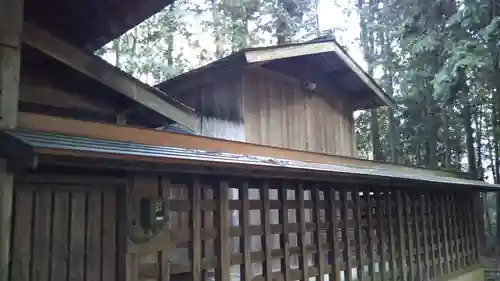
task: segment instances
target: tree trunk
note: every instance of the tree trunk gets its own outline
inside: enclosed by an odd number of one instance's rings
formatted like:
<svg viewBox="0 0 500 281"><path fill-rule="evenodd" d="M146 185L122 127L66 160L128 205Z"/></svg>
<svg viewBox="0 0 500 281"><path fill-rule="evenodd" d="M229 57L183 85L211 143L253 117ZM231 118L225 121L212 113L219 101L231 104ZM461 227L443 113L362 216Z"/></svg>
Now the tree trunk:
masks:
<svg viewBox="0 0 500 281"><path fill-rule="evenodd" d="M221 26L222 24L221 15L219 11L218 4L216 0L211 0L212 10L213 24L215 28L214 28L213 32L215 47L215 58L217 59L221 59L224 55L224 43L222 35L221 37L221 32L217 28Z"/></svg>
<svg viewBox="0 0 500 281"><path fill-rule="evenodd" d="M478 177L477 164L475 159L474 140L473 136L474 132L472 127L470 105L468 101L466 102L468 103L464 103L464 107L463 116L464 127L466 131L466 142L468 161L468 168L469 172L473 174L477 179Z"/></svg>
<svg viewBox="0 0 500 281"><path fill-rule="evenodd" d="M466 82L465 70L461 67L457 72L458 79L461 91L460 100L463 107L462 114L463 124L466 134L466 144L468 164L468 171L478 178L478 173L476 160L474 146L474 139L473 137L474 133L474 129L472 128L472 124L471 103L469 96L470 90Z"/></svg>
<svg viewBox="0 0 500 281"><path fill-rule="evenodd" d="M379 135L379 131L378 114L377 109L372 109L370 110L371 114L371 128L372 136L373 152L373 156L374 160L380 161L384 161L384 157L382 152L380 140Z"/></svg>
<svg viewBox="0 0 500 281"><path fill-rule="evenodd" d="M166 54L167 59L167 63L170 69L173 69L174 67L174 32L173 27L167 34L167 39L166 37L167 45L167 56ZM169 13L172 14L174 13L174 7L175 3L169 5ZM172 77L167 77L167 79L171 78Z"/></svg>
<svg viewBox="0 0 500 281"><path fill-rule="evenodd" d="M477 113L475 114L476 130L476 157L477 161L476 165L477 169L478 179L483 180L484 180L484 175L482 161L482 154L481 150L482 146L481 141L482 137L482 128L481 124L482 116L482 108L481 103L478 107Z"/></svg>
<svg viewBox="0 0 500 281"><path fill-rule="evenodd" d="M495 156L493 152L493 148L494 144L492 142L491 138L488 138L488 146L487 146L489 150L489 157L491 169L492 174L493 178L493 182L496 183L498 182L497 173L495 165Z"/></svg>
<svg viewBox="0 0 500 281"><path fill-rule="evenodd" d="M382 52L385 59L384 66L384 81L383 85L386 92L392 98L394 93L393 82L393 65L394 55L392 49L390 37L389 33L386 31L381 33L381 43L383 47L383 51ZM398 163L398 156L397 145L398 141L397 126L396 121L394 117L394 112L391 108L388 111L389 130L388 134L390 154L392 164L393 163Z"/></svg>
<svg viewBox="0 0 500 281"><path fill-rule="evenodd" d="M113 50L115 57L115 65L118 69L119 68L121 67L120 60L120 56L121 52L120 47L120 38L116 38L118 39L113 40Z"/></svg>
<svg viewBox="0 0 500 281"><path fill-rule="evenodd" d="M432 96L432 92L430 92L430 89L426 89L427 95L426 93L427 99L426 97L427 106L425 110L425 126L426 148L426 167L434 169L438 168L437 167L437 133L435 116L434 111L435 102Z"/></svg>
<svg viewBox="0 0 500 281"><path fill-rule="evenodd" d="M450 138L450 134L448 120L447 112L445 110L443 113L443 139L445 151L443 166L446 168L450 168L451 164L451 155Z"/></svg>

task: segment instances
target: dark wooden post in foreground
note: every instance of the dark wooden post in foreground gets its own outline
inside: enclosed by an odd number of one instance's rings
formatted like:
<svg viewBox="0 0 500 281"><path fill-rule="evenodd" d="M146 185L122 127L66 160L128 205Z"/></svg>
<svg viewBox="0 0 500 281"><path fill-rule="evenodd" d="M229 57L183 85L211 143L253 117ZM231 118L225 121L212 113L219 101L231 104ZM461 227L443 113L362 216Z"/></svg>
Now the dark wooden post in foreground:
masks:
<svg viewBox="0 0 500 281"><path fill-rule="evenodd" d="M17 125L17 116L19 89L20 72L21 42L23 15L23 0L0 0L0 129L7 128L15 128ZM9 258L12 209L13 185L13 175L7 171L7 164L4 159L0 159L0 281L6 281L9 277Z"/></svg>

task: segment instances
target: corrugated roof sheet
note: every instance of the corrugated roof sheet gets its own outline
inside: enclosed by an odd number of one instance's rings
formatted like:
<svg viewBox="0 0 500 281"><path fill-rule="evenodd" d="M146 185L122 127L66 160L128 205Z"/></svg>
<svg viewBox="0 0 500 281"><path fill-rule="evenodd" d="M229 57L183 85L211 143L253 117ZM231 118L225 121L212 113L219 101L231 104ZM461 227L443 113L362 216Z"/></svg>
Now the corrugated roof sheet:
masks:
<svg viewBox="0 0 500 281"><path fill-rule="evenodd" d="M216 163L237 164L251 167L258 166L277 167L289 169L297 169L310 171L329 172L336 174L370 177L375 179L380 178L400 179L453 185L470 186L492 189L499 189L498 185L490 184L485 182L449 177L436 176L431 174L415 173L376 168L359 167L343 165L314 163L283 159L227 153L170 147L141 144L131 142L95 139L92 138L46 133L22 132L18 131L7 131L8 134L35 148L47 148L86 152L109 153L109 154L143 156L150 157L188 160L200 163Z"/></svg>

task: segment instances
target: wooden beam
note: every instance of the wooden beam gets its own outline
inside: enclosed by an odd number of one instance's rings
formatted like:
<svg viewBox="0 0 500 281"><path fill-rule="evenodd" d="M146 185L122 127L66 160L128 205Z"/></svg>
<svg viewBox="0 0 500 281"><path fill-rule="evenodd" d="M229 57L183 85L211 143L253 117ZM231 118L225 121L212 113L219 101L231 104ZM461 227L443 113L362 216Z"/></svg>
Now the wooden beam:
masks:
<svg viewBox="0 0 500 281"><path fill-rule="evenodd" d="M144 144L185 148L219 152L235 153L240 154L270 157L318 163L324 163L355 166L363 168L382 169L389 169L395 172L401 172L423 174L431 176L458 177L456 174L444 171L424 169L407 166L390 164L348 157L302 151L226 140L216 139L200 136L180 134L169 132L126 126L82 121L29 113L19 113L19 127L23 129L45 132L49 132L113 140L129 141Z"/></svg>
<svg viewBox="0 0 500 281"><path fill-rule="evenodd" d="M86 100L82 94L71 93L66 91L50 87L21 84L20 87L20 93L19 100L22 102L28 102L47 105L73 109L74 108L113 115L117 113L112 108L97 104L90 100Z"/></svg>
<svg viewBox="0 0 500 281"><path fill-rule="evenodd" d="M170 119L191 129L196 129L198 120L197 113L162 93L154 88L148 86L133 78L96 56L88 54L39 28L29 23L25 23L23 38L24 42L51 57L122 94L127 97Z"/></svg>
<svg viewBox="0 0 500 281"><path fill-rule="evenodd" d="M334 52L336 49L332 42L319 42L303 44L298 44L286 46L278 46L245 52L245 56L248 63L256 63L269 61L274 60L289 58L300 56L317 54L330 52Z"/></svg>

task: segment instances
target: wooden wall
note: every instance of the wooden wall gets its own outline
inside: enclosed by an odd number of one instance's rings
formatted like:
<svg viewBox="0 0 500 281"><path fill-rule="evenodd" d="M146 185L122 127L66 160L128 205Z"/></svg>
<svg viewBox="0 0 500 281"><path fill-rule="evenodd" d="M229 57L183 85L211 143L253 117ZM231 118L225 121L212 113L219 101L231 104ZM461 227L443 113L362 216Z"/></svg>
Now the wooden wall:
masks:
<svg viewBox="0 0 500 281"><path fill-rule="evenodd" d="M223 78L215 76L208 82L191 85L179 86L173 89L164 89L170 94L200 112L202 116L202 125L199 131L202 135L219 138L307 151L348 156L355 156L355 148L352 110L345 104L344 100L334 93L321 89L310 95L303 90L299 80L259 67L254 67L242 73L238 72L234 74Z"/></svg>
<svg viewBox="0 0 500 281"><path fill-rule="evenodd" d="M75 281L82 280L102 281L117 280L117 202L115 181L103 178L96 178L92 181L88 178L60 176L16 176L14 199L14 205L10 280L23 281L31 281L70 280Z"/></svg>
<svg viewBox="0 0 500 281"><path fill-rule="evenodd" d="M89 86L83 87L82 82L78 80L82 76L70 69L66 72L60 67L54 67L54 63L33 62L33 59L26 59L23 65L23 70L20 83L19 108L21 112L28 112L41 113L54 116L71 117L75 119L86 120L91 121L116 122L116 108L113 107L113 101L110 99L109 103L105 104L103 96L108 95L107 91L102 93L102 89ZM100 94L101 100L94 98Z"/></svg>
<svg viewBox="0 0 500 281"><path fill-rule="evenodd" d="M243 102L241 94L242 82L242 77L238 74L234 74L223 78L219 78L215 81L196 84L192 86L188 83L175 89L165 89L167 93L199 112L202 117L201 126L197 132L203 135L210 137L219 138L237 141L245 141L245 129L243 123Z"/></svg>
<svg viewBox="0 0 500 281"><path fill-rule="evenodd" d="M308 93L304 91L299 81L262 68L255 68L247 72L244 78L243 92L246 141L254 143L315 152L348 156L354 156L353 113L341 98L333 93L320 89L312 93Z"/></svg>

